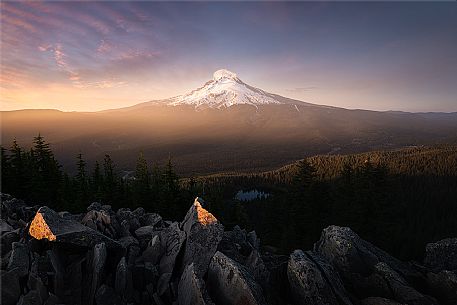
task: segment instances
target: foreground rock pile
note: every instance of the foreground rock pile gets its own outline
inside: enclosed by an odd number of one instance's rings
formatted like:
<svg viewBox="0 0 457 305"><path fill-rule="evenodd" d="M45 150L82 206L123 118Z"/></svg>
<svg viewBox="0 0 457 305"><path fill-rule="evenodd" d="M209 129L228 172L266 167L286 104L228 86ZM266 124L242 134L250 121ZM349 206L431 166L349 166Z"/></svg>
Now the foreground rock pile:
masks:
<svg viewBox="0 0 457 305"><path fill-rule="evenodd" d="M324 229L320 239L310 251L295 250L288 256L272 254L268 247L262 247L254 231L248 233L236 226L230 231L224 231L223 225L205 209L203 199L197 198L182 222L165 221L157 214L145 212L142 208L131 211L127 209L112 210L110 206L92 203L84 214L73 215L67 212L57 212L47 207L31 206L2 193L1 236L1 304L98 304L173 304L186 305L197 304L248 305L252 304L363 305L430 305L434 304L457 305L457 239L448 239L427 245L424 263L406 263L398 260L364 240L348 228L333 226Z"/></svg>

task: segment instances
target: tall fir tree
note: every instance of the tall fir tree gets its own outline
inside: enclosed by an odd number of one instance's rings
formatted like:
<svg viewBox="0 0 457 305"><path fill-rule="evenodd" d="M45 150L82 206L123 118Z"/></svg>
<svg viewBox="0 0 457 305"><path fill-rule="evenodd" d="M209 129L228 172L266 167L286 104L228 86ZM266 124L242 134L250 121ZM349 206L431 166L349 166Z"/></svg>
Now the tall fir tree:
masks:
<svg viewBox="0 0 457 305"><path fill-rule="evenodd" d="M138 206L148 207L154 209L154 205L152 201L151 194L150 171L149 173L148 165L143 153L141 152L137 160L135 172L135 179L133 183L133 191L135 200L135 204Z"/></svg>

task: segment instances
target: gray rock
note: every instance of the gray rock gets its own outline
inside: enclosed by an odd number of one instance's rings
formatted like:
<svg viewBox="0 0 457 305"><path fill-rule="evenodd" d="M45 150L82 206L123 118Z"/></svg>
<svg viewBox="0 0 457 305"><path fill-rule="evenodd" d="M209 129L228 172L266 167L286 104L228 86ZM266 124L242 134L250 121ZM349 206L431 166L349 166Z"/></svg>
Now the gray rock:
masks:
<svg viewBox="0 0 457 305"><path fill-rule="evenodd" d="M361 302L361 305L408 305L406 304L402 304L392 300L380 297L370 297L365 299L364 298Z"/></svg>
<svg viewBox="0 0 457 305"><path fill-rule="evenodd" d="M207 283L207 288L212 300L217 304L226 305L235 305L239 304L250 305L255 305L266 304L262 288L255 281L245 268L222 253L218 251L216 252L211 261L208 270Z"/></svg>
<svg viewBox="0 0 457 305"><path fill-rule="evenodd" d="M436 271L447 270L457 270L457 238L448 238L434 243L430 243L426 245L426 252L424 262L425 264Z"/></svg>
<svg viewBox="0 0 457 305"><path fill-rule="evenodd" d="M55 272L54 277L54 285L53 290L54 292L62 303L73 304L80 304L82 300L81 296L83 295L82 288L83 279L82 268L82 264L86 259L86 254L72 254L68 249L64 249L55 247L47 252L50 259L50 261ZM86 295L87 291L84 291L84 295Z"/></svg>
<svg viewBox="0 0 457 305"><path fill-rule="evenodd" d="M119 227L119 236L124 237L131 236L130 227L128 220L122 220Z"/></svg>
<svg viewBox="0 0 457 305"><path fill-rule="evenodd" d="M27 245L18 242L14 242L12 246L12 250L7 270L15 269L19 277L24 277L28 275L30 265L29 254L29 250Z"/></svg>
<svg viewBox="0 0 457 305"><path fill-rule="evenodd" d="M408 265L404 263L366 241L362 239L349 228L345 227L330 226L322 231L321 238L314 246L314 250L320 254L336 268L343 280L351 285L356 286L366 277L374 272L374 267L378 262L383 262L410 282L415 284L424 280L423 276Z"/></svg>
<svg viewBox="0 0 457 305"><path fill-rule="evenodd" d="M154 226L143 226L145 227L141 227L136 230L135 231L135 235L138 240L140 244L140 247L143 248L150 242L153 237L153 235L157 235L160 233L158 232L157 232Z"/></svg>
<svg viewBox="0 0 457 305"><path fill-rule="evenodd" d="M13 242L15 242L19 241L19 233L20 229L15 230L6 232L4 232L1 236L0 240L1 242L1 246L0 251L1 249L1 254L3 255L8 252L12 250L12 246Z"/></svg>
<svg viewBox="0 0 457 305"><path fill-rule="evenodd" d="M247 234L247 240L254 249L259 250L260 250L260 240L257 236L256 232L254 231L252 231Z"/></svg>
<svg viewBox="0 0 457 305"><path fill-rule="evenodd" d="M123 296L125 292L126 288L127 280L127 266L125 257L122 257L119 262L116 269L115 284L115 289L117 293L121 296Z"/></svg>
<svg viewBox="0 0 457 305"><path fill-rule="evenodd" d="M168 290L169 289L169 285L172 275L172 273L165 273L161 274L158 280L157 287L157 294L160 296L164 295Z"/></svg>
<svg viewBox="0 0 457 305"><path fill-rule="evenodd" d="M247 241L247 235L246 231L241 229L239 226L235 226L231 231L225 231L222 239L217 250L223 253L232 259L239 263L244 264L246 259L249 255L253 249L252 245Z"/></svg>
<svg viewBox="0 0 457 305"><path fill-rule="evenodd" d="M247 258L245 262L245 265L249 271L254 277L254 278L262 287L266 286L269 280L270 274L266 267L262 258L260 254L257 250L253 250L249 256Z"/></svg>
<svg viewBox="0 0 457 305"><path fill-rule="evenodd" d="M46 239L53 242L62 243L66 243L78 246L92 248L97 244L101 243L105 243L106 247L110 249L114 248L121 249L122 247L119 243L108 237L75 221L61 218L56 212L49 208L44 206L38 210L29 228L29 234L36 239Z"/></svg>
<svg viewBox="0 0 457 305"><path fill-rule="evenodd" d="M145 213L145 212L144 208L140 207L137 208L131 213L135 215L135 217L139 217L144 215Z"/></svg>
<svg viewBox="0 0 457 305"><path fill-rule="evenodd" d="M88 288L84 294L86 297L84 303L92 305L97 290L101 284L101 280L103 275L104 270L107 256L107 251L106 247L104 243L96 244L94 248L88 255L87 268L92 272L88 274L88 276L86 284Z"/></svg>
<svg viewBox="0 0 457 305"><path fill-rule="evenodd" d="M383 262L381 262L375 265L375 270L376 274L380 275L386 283L389 288L393 300L411 305L435 305L439 303L432 298L424 295L419 292L413 288L395 271L388 265Z"/></svg>
<svg viewBox="0 0 457 305"><path fill-rule="evenodd" d="M172 273L174 269L176 259L186 238L186 233L180 230L177 221L161 232L160 241L161 239L161 246L165 251L165 252L160 261L159 269L159 273Z"/></svg>
<svg viewBox="0 0 457 305"><path fill-rule="evenodd" d="M159 214L153 213L147 213L141 216L140 217L140 222L142 226L151 226L160 227L162 224L162 218Z"/></svg>
<svg viewBox="0 0 457 305"><path fill-rule="evenodd" d="M3 234L5 232L9 232L14 230L14 228L7 223L4 219L0 219L0 234Z"/></svg>
<svg viewBox="0 0 457 305"><path fill-rule="evenodd" d="M123 247L127 249L133 245L137 245L138 247L139 243L137 239L136 239L132 236L126 236L119 239L118 240L118 241Z"/></svg>
<svg viewBox="0 0 457 305"><path fill-rule="evenodd" d="M123 305L123 303L121 299L116 293L114 289L104 284L103 285L99 287L96 293L95 297L95 301L97 305Z"/></svg>
<svg viewBox="0 0 457 305"><path fill-rule="evenodd" d="M17 304L18 305L41 305L43 301L41 298L40 294L39 292L35 290L30 290L26 295L22 296Z"/></svg>
<svg viewBox="0 0 457 305"><path fill-rule="evenodd" d="M17 273L17 269L12 269L8 271L1 270L1 299L3 305L15 305L18 301L20 297L21 292L20 288L19 279Z"/></svg>
<svg viewBox="0 0 457 305"><path fill-rule="evenodd" d="M457 274L451 271L444 270L437 273L431 272L427 274L427 281L429 285L431 292L442 304L449 305L453 305L457 304Z"/></svg>
<svg viewBox="0 0 457 305"><path fill-rule="evenodd" d="M156 305L165 305L165 304L157 293L154 293L153 295L153 299Z"/></svg>
<svg viewBox="0 0 457 305"><path fill-rule="evenodd" d="M206 290L204 283L197 275L195 271L194 264L192 263L187 266L183 273L179 282L178 289L178 305L208 305L213 304Z"/></svg>
<svg viewBox="0 0 457 305"><path fill-rule="evenodd" d="M338 275L333 269L333 267L316 254L309 252L304 253L302 250L295 250L290 256L288 264L288 277L293 298L296 304L301 304L305 305L309 304L320 305L328 304L337 305L348 305L352 304L346 295L346 292Z"/></svg>
<svg viewBox="0 0 457 305"><path fill-rule="evenodd" d="M187 213L184 220L181 225L182 229L186 232L187 238L185 244L185 250L181 270L185 269L187 265L194 263L195 271L198 277L203 277L206 273L210 261L216 251L220 241L222 240L224 229L223 225L210 213L202 207L202 200L197 197L194 203Z"/></svg>
<svg viewBox="0 0 457 305"><path fill-rule="evenodd" d="M30 290L34 290L38 292L42 301L43 301L47 300L48 296L48 292L47 288L43 283L40 277L30 272L28 280L27 285Z"/></svg>
<svg viewBox="0 0 457 305"><path fill-rule="evenodd" d="M49 293L49 295L47 299L44 303L44 305L56 305L60 303L60 302L57 296L51 293Z"/></svg>
<svg viewBox="0 0 457 305"><path fill-rule="evenodd" d="M102 233L107 235L111 237L115 237L115 231L111 224L111 217L106 211L100 210L101 211L93 210L89 210L84 217L81 222L84 225L88 226L93 229L94 223L95 225L95 229Z"/></svg>
<svg viewBox="0 0 457 305"><path fill-rule="evenodd" d="M158 263L163 254L162 248L159 235L157 235L153 237L153 238L149 243L148 247L146 249L142 254L142 260L145 262L149 262L155 265L156 264Z"/></svg>
<svg viewBox="0 0 457 305"><path fill-rule="evenodd" d="M97 202L94 202L90 204L87 208L87 210L88 212L94 210L98 211L101 210L102 206L101 203Z"/></svg>

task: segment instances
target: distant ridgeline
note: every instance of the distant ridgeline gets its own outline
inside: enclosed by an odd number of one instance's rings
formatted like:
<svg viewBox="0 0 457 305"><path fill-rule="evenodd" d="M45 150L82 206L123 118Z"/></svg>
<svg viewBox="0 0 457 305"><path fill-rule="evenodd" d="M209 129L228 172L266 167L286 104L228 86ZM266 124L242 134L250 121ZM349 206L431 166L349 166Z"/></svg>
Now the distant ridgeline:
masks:
<svg viewBox="0 0 457 305"><path fill-rule="evenodd" d="M52 207L58 210L81 211L91 202L96 201L116 207L143 207L169 218L183 217L187 209L186 203L199 195L204 195L211 210L227 228L239 224L249 229L255 229L266 244L276 245L285 253L297 248L308 248L318 239L322 229L332 224L352 227L363 237L402 258L407 259L420 257L427 242L457 235L457 146L412 147L393 151L381 151L349 155L328 155L311 157L276 170L258 173L234 174L225 173L198 177L179 178L170 159L166 165L151 164L140 154L133 174L125 179L109 155L89 169L81 154L75 157L78 171L73 177L63 171L46 141L40 135L35 138L31 150L24 150L15 141L10 148L1 148L2 166L2 191L16 197ZM236 194L253 190L269 195L248 201L237 200Z"/></svg>

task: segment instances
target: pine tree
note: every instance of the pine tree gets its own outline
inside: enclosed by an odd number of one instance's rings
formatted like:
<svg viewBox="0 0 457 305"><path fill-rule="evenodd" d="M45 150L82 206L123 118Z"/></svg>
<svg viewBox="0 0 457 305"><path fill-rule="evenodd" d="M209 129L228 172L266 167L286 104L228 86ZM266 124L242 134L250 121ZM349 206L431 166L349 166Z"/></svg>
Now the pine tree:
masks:
<svg viewBox="0 0 457 305"><path fill-rule="evenodd" d="M110 156L107 153L104 158L103 171L104 169L104 189L103 187L104 194L104 198L107 204L110 204L114 205L118 203L117 201L120 196L119 191L119 187L116 174L115 173L115 165Z"/></svg>
<svg viewBox="0 0 457 305"><path fill-rule="evenodd" d="M12 183L13 176L11 170L12 170L9 155L8 157L7 150L3 147L1 147L1 178L1 192L7 193L11 193L12 195L12 189L11 188L13 184Z"/></svg>
<svg viewBox="0 0 457 305"><path fill-rule="evenodd" d="M150 174L147 163L146 159L144 157L143 153L140 153L137 161L135 173L135 179L133 185L133 189L135 200L136 205L145 207L149 205L150 206L154 203L151 200L151 196Z"/></svg>
<svg viewBox="0 0 457 305"><path fill-rule="evenodd" d="M103 175L101 171L100 165L101 164L97 161L96 160L90 183L91 194L93 195L93 200L101 201L103 200L103 196L104 182Z"/></svg>
<svg viewBox="0 0 457 305"><path fill-rule="evenodd" d="M187 203L180 202L180 198L179 193L180 190L179 185L179 178L175 172L171 157L170 157L163 171L162 175L161 204L164 210L171 214L173 210L175 215L184 216L181 214L185 213Z"/></svg>
<svg viewBox="0 0 457 305"><path fill-rule="evenodd" d="M83 160L82 153L77 154L77 173L74 179L75 179L75 185L77 196L77 201L79 205L83 205L87 204L88 198L88 184L86 170L86 162Z"/></svg>
<svg viewBox="0 0 457 305"><path fill-rule="evenodd" d="M59 187L62 181L62 174L60 170L60 166L54 156L49 144L44 139L44 137L39 134L34 139L33 144L34 144L30 154L30 162L29 166L32 171L32 188L37 200L49 204L51 204L58 201Z"/></svg>

